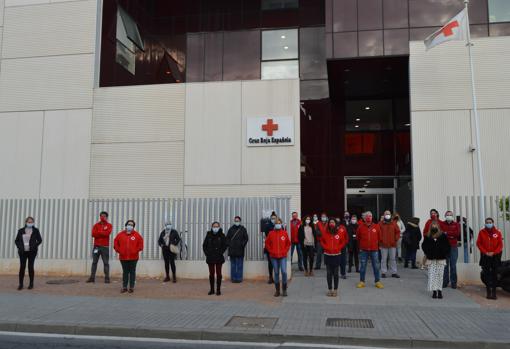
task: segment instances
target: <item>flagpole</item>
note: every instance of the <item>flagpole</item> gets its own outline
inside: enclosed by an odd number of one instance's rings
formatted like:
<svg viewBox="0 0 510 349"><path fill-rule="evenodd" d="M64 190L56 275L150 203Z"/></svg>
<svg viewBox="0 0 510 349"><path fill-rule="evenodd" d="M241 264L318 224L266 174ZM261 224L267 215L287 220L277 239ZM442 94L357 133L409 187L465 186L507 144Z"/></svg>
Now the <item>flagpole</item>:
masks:
<svg viewBox="0 0 510 349"><path fill-rule="evenodd" d="M471 77L472 97L474 120L475 133L476 141L475 150L477 154L478 179L479 183L480 202L479 203L479 215L480 223L485 220L485 203L484 199L485 193L483 173L482 167L481 148L479 122L477 99L475 84L473 62L472 54L471 49L472 45L470 33L469 17L468 10L469 0L464 0L465 7L466 13L466 19L467 44L469 57L470 71Z"/></svg>

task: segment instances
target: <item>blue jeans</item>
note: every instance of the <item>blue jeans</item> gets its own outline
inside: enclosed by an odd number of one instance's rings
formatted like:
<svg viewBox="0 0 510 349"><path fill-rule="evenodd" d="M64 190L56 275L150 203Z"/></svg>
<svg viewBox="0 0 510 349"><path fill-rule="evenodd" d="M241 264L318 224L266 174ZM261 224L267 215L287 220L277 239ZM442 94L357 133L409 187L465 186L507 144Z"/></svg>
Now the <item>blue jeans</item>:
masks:
<svg viewBox="0 0 510 349"><path fill-rule="evenodd" d="M365 277L367 266L368 259L371 259L372 267L375 279L375 283L380 281L380 266L379 255L378 251L360 251L360 281L365 282Z"/></svg>
<svg viewBox="0 0 510 349"><path fill-rule="evenodd" d="M230 257L231 271L231 280L233 281L242 282L243 278L243 268L244 258L242 257Z"/></svg>
<svg viewBox="0 0 510 349"><path fill-rule="evenodd" d="M315 269L320 269L321 267L322 262L323 250L322 246L320 242L317 242L316 245L316 258Z"/></svg>
<svg viewBox="0 0 510 349"><path fill-rule="evenodd" d="M285 257L283 258L271 258L272 266L273 264L274 276L274 280L275 284L281 283L280 282L280 272L281 270L282 280L282 284L285 285L287 284L287 258Z"/></svg>
<svg viewBox="0 0 510 349"><path fill-rule="evenodd" d="M347 248L343 248L345 249L342 249L340 257L340 272L341 276L345 276L346 274L347 254Z"/></svg>
<svg viewBox="0 0 510 349"><path fill-rule="evenodd" d="M458 248L453 246L451 248L450 254L447 258L446 260L447 264L445 268L443 279L443 287L447 287L450 282L451 282L451 286L456 286L457 284L457 275L456 266L458 258Z"/></svg>
<svg viewBox="0 0 510 349"><path fill-rule="evenodd" d="M410 261L412 267L416 266L416 258L417 250L413 249L410 249L409 246L406 250L405 263L406 268L407 267Z"/></svg>
<svg viewBox="0 0 510 349"><path fill-rule="evenodd" d="M298 260L298 265L299 269L303 269L303 258L301 246L299 243L295 244L293 243L291 246L291 263L293 259L294 250L297 250Z"/></svg>

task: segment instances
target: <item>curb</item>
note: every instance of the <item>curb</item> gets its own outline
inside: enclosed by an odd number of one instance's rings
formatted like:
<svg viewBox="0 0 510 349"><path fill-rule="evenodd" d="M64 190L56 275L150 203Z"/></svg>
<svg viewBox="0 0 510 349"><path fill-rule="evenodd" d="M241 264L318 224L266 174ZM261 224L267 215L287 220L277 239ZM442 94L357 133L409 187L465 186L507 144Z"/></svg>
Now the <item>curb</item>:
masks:
<svg viewBox="0 0 510 349"><path fill-rule="evenodd" d="M294 334L289 335L267 331L253 331L249 332L244 330L236 331L189 329L159 329L131 328L115 326L103 327L77 325L33 323L20 323L0 322L0 331L13 332L23 332L49 334L62 334L90 336L105 336L151 338L220 341L230 341L260 343L281 343L322 344L352 346L374 346L387 348L454 349L508 349L509 342L499 341L475 341L439 340L404 338L390 338L331 336L314 336Z"/></svg>

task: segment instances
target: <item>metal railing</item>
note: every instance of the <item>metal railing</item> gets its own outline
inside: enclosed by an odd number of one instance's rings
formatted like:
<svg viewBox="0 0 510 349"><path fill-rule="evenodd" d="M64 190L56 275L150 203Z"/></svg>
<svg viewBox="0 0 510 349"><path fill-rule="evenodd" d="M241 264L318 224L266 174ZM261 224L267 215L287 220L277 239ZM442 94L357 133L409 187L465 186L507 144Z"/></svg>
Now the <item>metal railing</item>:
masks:
<svg viewBox="0 0 510 349"><path fill-rule="evenodd" d="M507 239L510 235L510 213L508 204L510 195L500 195L496 196L487 196L483 197L485 209L484 217L480 217L479 210L482 198L479 196L447 196L447 209L453 211L455 215L461 217L461 227L462 231L461 238L461 248L459 248L459 262L466 262L477 263L480 258L480 253L476 245L479 231L483 228L485 222L485 218L490 217L494 219L495 226L502 232L503 236L504 250L503 248L502 260L510 259L510 246Z"/></svg>
<svg viewBox="0 0 510 349"><path fill-rule="evenodd" d="M289 219L290 197L267 197L265 198L224 198L146 199L142 198L130 199L0 199L0 258L17 258L17 252L14 241L18 229L24 225L24 221L27 216L33 216L43 238L43 243L40 248L39 257L47 259L90 259L92 243L91 230L101 211L107 211L113 227L111 246L116 233L122 230L127 219L133 219L137 223L135 228L144 238L144 250L140 258L147 260L162 258L157 242L165 221L171 220L175 228L181 233L188 250L187 260L203 260L202 242L213 221L219 221L226 235L235 215L242 217L242 224L248 229L249 241L246 250L246 260L263 260L263 236L260 232L260 221L263 211L275 210L286 223Z"/></svg>

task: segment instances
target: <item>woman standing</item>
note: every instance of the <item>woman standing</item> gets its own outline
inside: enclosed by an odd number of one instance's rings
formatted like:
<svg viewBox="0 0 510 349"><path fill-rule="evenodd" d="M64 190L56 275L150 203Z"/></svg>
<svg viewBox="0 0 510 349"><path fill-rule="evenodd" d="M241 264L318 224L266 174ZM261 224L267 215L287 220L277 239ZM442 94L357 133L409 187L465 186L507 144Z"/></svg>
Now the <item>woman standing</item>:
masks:
<svg viewBox="0 0 510 349"><path fill-rule="evenodd" d="M341 257L342 251L347 244L348 240L347 229L342 225L337 225L335 219L329 219L327 231L323 234L320 241L324 252L324 261L327 268L327 279L328 291L327 296L336 297L338 288L339 278L338 274L341 261ZM333 286L333 281L334 283L334 289Z"/></svg>
<svg viewBox="0 0 510 349"><path fill-rule="evenodd" d="M216 275L216 294L217 296L221 295L222 266L225 261L224 254L227 248L226 238L220 226L219 222L213 222L211 228L207 233L203 243L203 249L209 269L210 290L208 295L212 295L215 294L214 288L215 282L215 273Z"/></svg>
<svg viewBox="0 0 510 349"><path fill-rule="evenodd" d="M37 255L38 247L42 242L40 231L34 226L34 217L27 217L25 221L25 226L18 230L15 243L18 249L18 254L20 259L19 282L18 290L23 289L24 280L26 265L28 259L29 284L28 289L33 289L34 283L34 267L35 259Z"/></svg>
<svg viewBox="0 0 510 349"><path fill-rule="evenodd" d="M347 230L349 238L348 245L348 272L351 273L353 264L355 267L355 271L359 273L359 245L358 241L356 237L356 232L358 228L358 223L357 216L353 214L351 217L349 226L347 224Z"/></svg>
<svg viewBox="0 0 510 349"><path fill-rule="evenodd" d="M410 262L412 269L417 269L416 262L416 253L419 248L419 244L422 237L421 231L419 225L420 220L416 217L412 217L407 224L405 232L403 236L402 245L403 251L405 251L405 261L404 268L408 268Z"/></svg>
<svg viewBox="0 0 510 349"><path fill-rule="evenodd" d="M428 271L428 290L433 292L432 298L443 298L442 294L442 290L444 271L446 264L446 259L450 252L450 245L447 237L440 229L439 223L435 222L431 222L429 231L421 245L427 259Z"/></svg>
<svg viewBox="0 0 510 349"><path fill-rule="evenodd" d="M310 216L306 216L302 224L299 228L298 233L299 244L300 243L303 255L304 276L313 276L313 268L315 248L316 236L316 231Z"/></svg>
<svg viewBox="0 0 510 349"><path fill-rule="evenodd" d="M503 243L501 231L498 230L494 225L494 220L488 217L485 221L485 228L480 231L477 240L477 246L480 251L481 255L479 264L482 268L482 273L487 277L486 281L487 299L497 299L496 295L497 279L497 270L501 262L501 258L503 247Z"/></svg>
<svg viewBox="0 0 510 349"><path fill-rule="evenodd" d="M275 287L276 290L274 296L276 297L280 296L280 271L282 275L282 296L287 297L287 257L291 244L288 233L283 227L281 218L277 218L274 228L269 234L265 241L265 247L269 254L273 266Z"/></svg>
<svg viewBox="0 0 510 349"><path fill-rule="evenodd" d="M165 271L166 275L164 282L170 282L169 272L171 266L172 276L172 282L176 284L176 270L175 259L177 255L175 252L181 239L178 232L175 229L174 230L171 221L166 221L164 230L160 234L158 241L159 246L161 247L164 260ZM174 250L174 252L171 251Z"/></svg>
<svg viewBox="0 0 510 349"><path fill-rule="evenodd" d="M136 280L136 268L139 257L139 253L143 250L143 246L144 242L142 237L138 232L134 230L135 225L136 225L134 220L128 220L125 225L125 229L118 233L114 240L114 249L119 255L119 259L121 263L123 271L123 276L121 293L127 293L125 292L133 293ZM129 282L129 289L127 288Z"/></svg>

